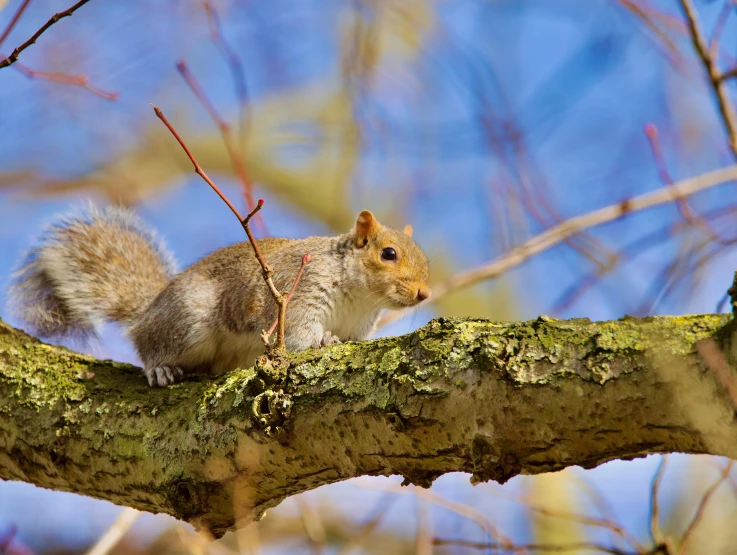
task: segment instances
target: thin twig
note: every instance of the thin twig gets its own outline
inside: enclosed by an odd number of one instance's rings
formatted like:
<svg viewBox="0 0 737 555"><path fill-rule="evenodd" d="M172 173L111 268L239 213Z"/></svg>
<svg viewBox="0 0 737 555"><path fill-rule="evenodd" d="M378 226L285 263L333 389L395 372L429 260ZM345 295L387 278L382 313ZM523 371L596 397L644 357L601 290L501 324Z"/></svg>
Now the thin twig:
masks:
<svg viewBox="0 0 737 555"><path fill-rule="evenodd" d="M593 481L586 478L585 472L572 474L575 481L579 482L579 487L586 493L596 508L602 521L611 524L610 531L621 530L623 535L622 538L639 553L643 553L647 551L642 544L625 528L620 526L617 522L614 509L609 501L603 495Z"/></svg>
<svg viewBox="0 0 737 555"><path fill-rule="evenodd" d="M243 228L246 233L255 255L262 269L262 275L278 307L277 328L277 340L273 347L277 350L284 350L285 342L285 325L286 299L284 295L278 290L273 282L273 270L270 265L266 262L250 229L249 223L251 219L262 207L264 203L263 199L259 199L255 208L241 222ZM270 334L263 330L261 337L262 341L268 350L271 346L269 340Z"/></svg>
<svg viewBox="0 0 737 555"><path fill-rule="evenodd" d="M390 493L385 493L379 500L371 512L368 518L359 530L349 538L345 545L339 550L338 555L347 555L361 546L371 535L379 525L391 506L398 498Z"/></svg>
<svg viewBox="0 0 737 555"><path fill-rule="evenodd" d="M694 531L703 517L707 505L713 495L719 487L728 477L731 471L734 461L730 460L723 470L718 479L707 489L702 497L695 514L692 520L682 538L680 547L678 553L681 555L685 554L688 545Z"/></svg>
<svg viewBox="0 0 737 555"><path fill-rule="evenodd" d="M621 248L617 258L610 267L596 269L579 280L560 295L552 305L550 313L555 316L568 308L581 297L584 293L595 285L605 274L614 270L617 265L633 259L647 250L655 247L664 241L677 235L687 229L689 224L683 220L679 219L662 228L649 233L634 240ZM702 215L705 220L710 222L718 218L726 216L733 218L737 208L733 206L721 206ZM725 240L725 244L732 245L737 242L737 236ZM728 293L720 303L720 306L729 299ZM721 312L721 308L717 308L716 312Z"/></svg>
<svg viewBox="0 0 737 555"><path fill-rule="evenodd" d="M37 39L49 28L63 18L71 16L74 12L88 2L90 0L80 0L79 2L68 9L57 13L53 16L40 28L32 35L32 37L15 49L10 56L0 61L0 69L10 66L17 61L21 52L36 42Z"/></svg>
<svg viewBox="0 0 737 555"><path fill-rule="evenodd" d="M417 497L416 501L417 513L417 529L415 547L415 555L432 555L433 551L433 546L432 541L434 536L433 531L434 528L433 523L432 512L426 500Z"/></svg>
<svg viewBox="0 0 737 555"><path fill-rule="evenodd" d="M116 519L95 544L87 551L86 555L105 555L111 551L119 542L132 526L142 513L135 509L128 507L124 507L119 513Z"/></svg>
<svg viewBox="0 0 737 555"><path fill-rule="evenodd" d="M285 310L292 298L296 290L296 288L301 278L307 264L311 261L312 256L311 254L307 254L303 256L300 267L298 273L290 290L287 296L285 304ZM278 323L278 317L274 322L270 328L267 333L267 337L271 335L274 331Z"/></svg>
<svg viewBox="0 0 737 555"><path fill-rule="evenodd" d="M657 127L651 123L645 124L645 132L652 151L656 166L657 171L663 184L669 187L673 187L674 182L667 167L661 144ZM700 229L712 240L721 244L725 242L691 206L686 198L674 194L674 200L681 217L691 225Z"/></svg>
<svg viewBox="0 0 737 555"><path fill-rule="evenodd" d="M157 117L163 122L175 138L179 143L194 166L195 172L202 177L226 204L236 216L241 224L242 224L244 220L236 208L207 175L196 160L191 152L179 135L159 108L151 104Z"/></svg>
<svg viewBox="0 0 737 555"><path fill-rule="evenodd" d="M253 194L253 184L247 172L246 167L241 154L233 143L230 130L230 126L219 114L212 103L208 98L200 85L193 75L184 61L179 61L176 65L177 70L190 88L196 97L206 110L217 127L220 131L234 169L242 185L248 208L249 211L254 209L255 205Z"/></svg>
<svg viewBox="0 0 737 555"><path fill-rule="evenodd" d="M559 244L567 238L585 229L616 221L629 214L672 202L678 198L686 198L694 194L737 179L737 165L733 165L678 182L674 184L568 219L533 237L489 263L474 269L459 273L442 283L433 286L433 295L429 302L436 302L453 292L499 276L525 262L532 257ZM409 311L398 311L385 315L378 325L384 326L404 316Z"/></svg>
<svg viewBox="0 0 737 555"><path fill-rule="evenodd" d="M679 0L685 16L694 49L701 60L717 99L720 113L729 137L729 144L733 154L737 157L737 113L729 97L725 81L725 76L720 71L715 60L712 58L708 44L700 28L698 14L691 0Z"/></svg>
<svg viewBox="0 0 737 555"><path fill-rule="evenodd" d="M723 82L734 78L737 77L737 66L734 67L722 73L721 77Z"/></svg>
<svg viewBox="0 0 737 555"><path fill-rule="evenodd" d="M24 12L31 0L24 0L16 11L8 25L5 29L0 36L0 47L2 44L13 29Z"/></svg>
<svg viewBox="0 0 737 555"><path fill-rule="evenodd" d="M268 336L265 331L261 335L267 349L283 350L285 345L285 320L286 298L276 287L273 282L273 270L264 258L250 229L249 224L252 217L262 208L264 203L263 199L259 199L256 205L245 218L241 217L240 213L214 182L206 174L182 139L159 108L151 104L157 117L162 121L179 143L193 164L195 172L202 177L226 204L238 219L246 234L262 269L262 275L278 307L278 322L277 339L272 348L268 341Z"/></svg>
<svg viewBox="0 0 737 555"><path fill-rule="evenodd" d="M310 544L312 553L316 555L323 553L326 541L326 532L318 511L316 511L303 495L296 495L294 499L300 510L300 517L306 534Z"/></svg>
<svg viewBox="0 0 737 555"><path fill-rule="evenodd" d="M116 101L120 96L118 92L109 92L90 85L87 77L81 74L75 75L57 72L52 72L40 71L31 69L24 65L17 63L12 67L30 79L37 79L52 82L78 86L98 96L110 101Z"/></svg>
<svg viewBox="0 0 737 555"><path fill-rule="evenodd" d="M594 543L586 542L582 542L566 544L522 544L509 546L505 544L498 543L478 542L463 540L437 538L433 540L433 545L440 546L450 546L469 547L467 548L501 551L508 553L516 553L527 551L566 552L581 550L593 550L614 555L636 555L631 552L627 552L614 548Z"/></svg>
<svg viewBox="0 0 737 555"><path fill-rule="evenodd" d="M225 39L220 23L220 19L216 10L210 1L206 0L204 3L204 7L207 14L210 26L210 33L213 43L220 48L226 61L231 69L236 96L239 106L239 135L241 151L245 151L245 145L250 124L250 110L248 90L245 73L241 59Z"/></svg>
<svg viewBox="0 0 737 555"><path fill-rule="evenodd" d="M676 67L680 64L677 58L678 50L676 45L666 32L668 27L672 29L674 25L667 14L662 13L647 5L641 0L616 0L623 6L634 14L639 19L662 41L665 46L664 53L671 63ZM661 29L655 21L660 19L660 23L667 29ZM656 46L660 46L655 40Z"/></svg>
<svg viewBox="0 0 737 555"><path fill-rule="evenodd" d="M608 519L601 519L566 511L557 510L534 504L533 500L520 496L516 496L516 500L524 505L530 510L539 514L553 518L559 518L573 522L577 522L586 526L605 529L610 531L617 536L626 542L638 552L643 551L643 548L636 539L629 534L623 527Z"/></svg>
<svg viewBox="0 0 737 555"><path fill-rule="evenodd" d="M0 534L0 554L6 553L18 532L17 525L11 523L7 531Z"/></svg>
<svg viewBox="0 0 737 555"><path fill-rule="evenodd" d="M709 54L715 64L719 63L718 62L720 47L720 42L723 31L731 12L735 6L734 0L727 0L723 5L714 27L709 45Z"/></svg>
<svg viewBox="0 0 737 555"><path fill-rule="evenodd" d="M416 487L403 487L397 484L380 485L368 480L353 480L353 485L362 488L390 492L398 494L407 494L414 493L414 495L427 501L434 505L455 513L476 523L492 540L497 542L503 546L514 546L512 540L508 537L492 522L483 513L468 505L447 499L429 490Z"/></svg>
<svg viewBox="0 0 737 555"><path fill-rule="evenodd" d="M659 521L659 513L658 494L666 465L667 459L667 455L663 455L651 485L651 504L650 529L652 538L655 545L663 545L663 538L660 530Z"/></svg>
<svg viewBox="0 0 737 555"><path fill-rule="evenodd" d="M658 273L655 278L650 280L650 285L642 297L642 301L634 311L634 315L642 316L651 315L660 302L667 296L688 276L693 277L697 268L703 267L708 262L714 259L717 253L709 251L710 242L704 239L693 246L688 244L681 255L677 256Z"/></svg>

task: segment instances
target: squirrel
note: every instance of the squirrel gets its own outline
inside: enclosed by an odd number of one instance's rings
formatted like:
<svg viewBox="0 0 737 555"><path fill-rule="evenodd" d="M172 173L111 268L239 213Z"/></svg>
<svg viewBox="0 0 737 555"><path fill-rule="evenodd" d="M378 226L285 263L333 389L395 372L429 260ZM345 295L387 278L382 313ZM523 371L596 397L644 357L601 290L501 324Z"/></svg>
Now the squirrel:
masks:
<svg viewBox="0 0 737 555"><path fill-rule="evenodd" d="M151 386L168 386L189 372L218 374L240 367L250 367L264 350L259 334L277 319L277 306L263 278L262 270L247 240L215 251L177 274L177 265L161 239L128 208L110 206L101 209L91 205L60 218L46 229L35 247L28 251L13 276L10 289L11 310L30 325L36 336L86 339L96 336L96 328L104 321L120 322L144 364L143 371ZM256 242L273 270L273 282L281 292L293 285L303 256L311 253L311 261L306 267L286 311L285 345L289 352L346 341L367 339L374 330L381 310L413 307L430 296L428 259L412 239L412 227L399 231L380 224L370 211L361 211L352 230L339 236L297 239L263 238Z"/></svg>

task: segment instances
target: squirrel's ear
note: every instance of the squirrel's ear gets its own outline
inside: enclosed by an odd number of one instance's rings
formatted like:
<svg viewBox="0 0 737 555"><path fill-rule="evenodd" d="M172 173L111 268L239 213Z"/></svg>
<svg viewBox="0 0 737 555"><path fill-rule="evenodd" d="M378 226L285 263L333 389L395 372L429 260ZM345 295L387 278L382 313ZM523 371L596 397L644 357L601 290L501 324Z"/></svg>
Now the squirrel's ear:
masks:
<svg viewBox="0 0 737 555"><path fill-rule="evenodd" d="M368 239L377 233L380 227L379 223L370 211L364 210L358 216L355 229L357 245L360 247L365 246L368 241Z"/></svg>
<svg viewBox="0 0 737 555"><path fill-rule="evenodd" d="M406 225L404 229L403 228L403 233L410 238L411 238L413 233L413 229L411 225Z"/></svg>

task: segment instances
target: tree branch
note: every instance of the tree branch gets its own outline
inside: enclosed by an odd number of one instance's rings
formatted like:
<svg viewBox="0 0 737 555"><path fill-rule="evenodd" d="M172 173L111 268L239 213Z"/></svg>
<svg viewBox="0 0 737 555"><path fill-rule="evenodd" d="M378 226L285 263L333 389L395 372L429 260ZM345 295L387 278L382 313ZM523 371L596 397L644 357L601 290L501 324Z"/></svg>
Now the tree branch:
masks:
<svg viewBox="0 0 737 555"><path fill-rule="evenodd" d="M57 13L53 16L42 26L25 42L13 50L10 56L0 60L0 69L10 66L17 61L21 52L36 42L37 39L49 28L63 18L72 16L74 12L90 0L81 0L66 10ZM24 10L27 2L22 7ZM17 21L12 21L13 26Z"/></svg>
<svg viewBox="0 0 737 555"><path fill-rule="evenodd" d="M737 429L733 403L692 347L700 339L712 337L727 355L732 352L730 315L700 315L597 322L541 318L533 322L495 323L483 320L437 320L409 335L292 354L287 385L272 388L264 369L237 370L216 379L191 379L165 389L150 389L136 368L46 345L0 321L0 478L101 498L141 510L168 513L219 536L235 526L248 523L292 494L356 476L401 474L411 483L427 487L436 477L451 471L470 472L474 483L492 479L502 482L520 473L535 474L577 465L589 468L610 460L670 452L705 453L737 458Z"/></svg>
<svg viewBox="0 0 737 555"><path fill-rule="evenodd" d="M451 293L497 277L524 263L533 257L557 245L582 231L618 220L630 214L683 199L705 190L737 180L737 165L732 165L694 177L668 184L663 187L565 220L534 236L493 260L476 268L461 272L438 284L433 285L433 295L427 302L436 303ZM410 311L395 311L384 314L378 325L382 327L410 313Z"/></svg>

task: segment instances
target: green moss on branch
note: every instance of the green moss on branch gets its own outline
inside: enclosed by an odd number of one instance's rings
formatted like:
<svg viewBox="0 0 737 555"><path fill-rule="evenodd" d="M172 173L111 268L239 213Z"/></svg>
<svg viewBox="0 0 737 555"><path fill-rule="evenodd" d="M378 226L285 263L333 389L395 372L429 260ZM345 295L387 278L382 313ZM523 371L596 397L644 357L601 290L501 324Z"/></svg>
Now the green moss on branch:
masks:
<svg viewBox="0 0 737 555"><path fill-rule="evenodd" d="M701 315L597 322L540 318L531 322L497 323L481 320L437 320L407 336L341 345L293 354L287 381L275 387L258 369L238 370L216 379L191 379L166 389L150 389L136 367L92 358L40 342L0 321L0 477L88 495L153 512L166 512L220 534L237 523L250 521L291 494L354 476L401 474L409 481L425 486L444 472L471 472L474 481L505 480L519 473L540 473L576 464L588 468L612 459L675 451L737 456L737 436L733 407L693 351L695 341L714 336L724 345L731 336L727 316Z"/></svg>

